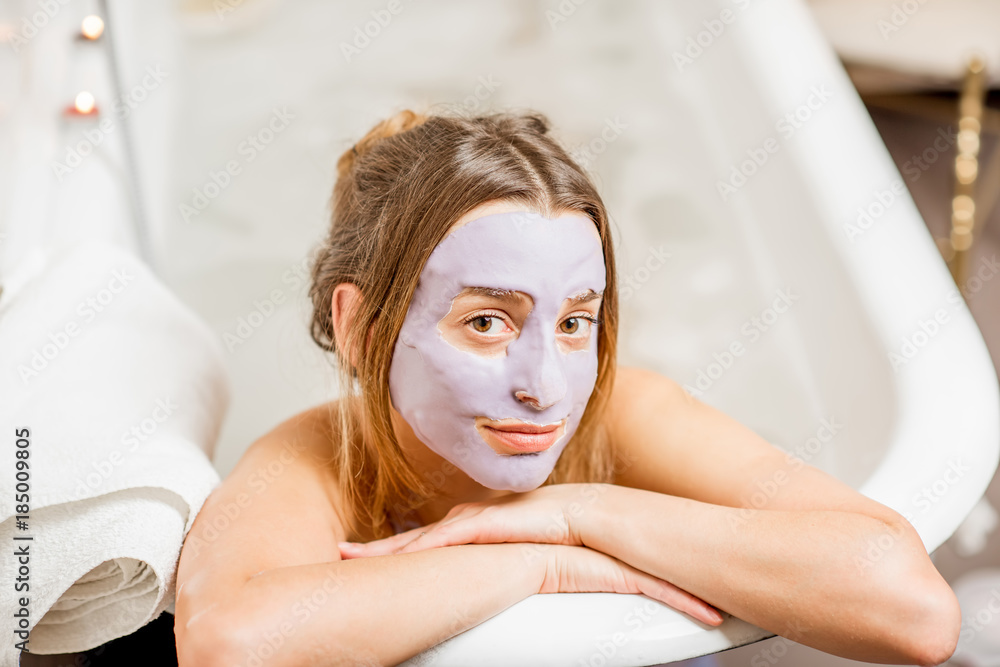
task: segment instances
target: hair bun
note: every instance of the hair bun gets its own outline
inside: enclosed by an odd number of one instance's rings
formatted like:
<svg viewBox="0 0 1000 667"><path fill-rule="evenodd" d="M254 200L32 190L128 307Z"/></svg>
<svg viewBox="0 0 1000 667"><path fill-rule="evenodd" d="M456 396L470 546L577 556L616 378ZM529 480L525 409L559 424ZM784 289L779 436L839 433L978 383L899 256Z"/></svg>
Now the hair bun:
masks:
<svg viewBox="0 0 1000 667"><path fill-rule="evenodd" d="M528 128L540 135L547 135L550 129L550 123L547 117L543 114L536 112L524 114L521 117Z"/></svg>
<svg viewBox="0 0 1000 667"><path fill-rule="evenodd" d="M409 109L405 109L379 122L349 149L342 154L337 163L338 176L343 176L351 170L357 158L363 155L378 141L408 130L422 124L430 117L425 114L416 112Z"/></svg>

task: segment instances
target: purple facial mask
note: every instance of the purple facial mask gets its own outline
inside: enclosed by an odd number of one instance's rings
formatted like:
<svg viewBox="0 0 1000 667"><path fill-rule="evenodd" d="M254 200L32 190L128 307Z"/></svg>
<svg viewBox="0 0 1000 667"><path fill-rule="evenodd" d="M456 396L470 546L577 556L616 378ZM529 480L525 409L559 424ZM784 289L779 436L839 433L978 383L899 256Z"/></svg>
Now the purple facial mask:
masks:
<svg viewBox="0 0 1000 667"><path fill-rule="evenodd" d="M597 377L597 326L583 320L581 306L564 306L565 300L591 290L601 295L605 287L605 267L602 248L592 219L582 214L552 220L528 211L491 214L464 224L442 240L424 266L396 344L389 376L390 397L394 406L424 444L486 488L524 492L543 485L580 422ZM518 335L498 355L488 356L447 341L438 325L452 310L454 298L468 286L520 291L532 298ZM545 451L500 455L481 434L484 420L512 419L543 426L563 421L561 437ZM567 345L565 332L558 327L574 314L587 331ZM500 303L493 303L488 310L507 312Z"/></svg>

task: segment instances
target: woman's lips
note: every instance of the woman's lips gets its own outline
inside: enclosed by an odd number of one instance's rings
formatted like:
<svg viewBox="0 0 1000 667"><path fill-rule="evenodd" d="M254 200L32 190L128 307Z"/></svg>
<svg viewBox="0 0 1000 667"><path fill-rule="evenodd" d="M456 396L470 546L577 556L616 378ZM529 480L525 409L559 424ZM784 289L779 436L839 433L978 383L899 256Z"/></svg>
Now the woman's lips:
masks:
<svg viewBox="0 0 1000 667"><path fill-rule="evenodd" d="M547 425L536 425L512 419L496 420L487 420L483 418L478 418L476 426L485 442L498 453L504 455L511 455L537 453L548 449L563 435L566 420Z"/></svg>

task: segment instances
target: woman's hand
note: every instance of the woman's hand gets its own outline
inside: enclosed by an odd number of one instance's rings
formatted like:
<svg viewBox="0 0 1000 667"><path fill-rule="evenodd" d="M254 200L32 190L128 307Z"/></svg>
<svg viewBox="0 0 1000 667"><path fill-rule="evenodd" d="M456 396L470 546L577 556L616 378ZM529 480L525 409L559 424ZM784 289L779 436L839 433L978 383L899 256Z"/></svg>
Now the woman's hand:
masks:
<svg viewBox="0 0 1000 667"><path fill-rule="evenodd" d="M606 592L641 594L661 602L712 626L720 625L724 619L715 608L688 592L604 553L585 547L587 519L600 511L600 498L609 491L609 484L558 484L545 486L525 493L513 493L493 500L456 505L439 521L386 538L364 544L340 543L341 556L345 559L405 553L459 544L513 542L526 543L522 554L529 560L543 555L546 559L546 577L539 593Z"/></svg>
<svg viewBox="0 0 1000 667"><path fill-rule="evenodd" d="M581 546L584 542L580 529L588 514L599 511L600 499L610 485L598 484L556 484L540 487L529 492L509 494L493 500L460 504L453 507L443 519L390 537L366 543L340 543L341 557L345 559L403 553L454 545L480 543L527 542Z"/></svg>
<svg viewBox="0 0 1000 667"><path fill-rule="evenodd" d="M725 619L718 610L694 595L665 581L633 567L613 557L586 547L562 546L540 547L547 556L546 575L539 593L608 592L630 594L641 594L665 604L711 626L720 626Z"/></svg>

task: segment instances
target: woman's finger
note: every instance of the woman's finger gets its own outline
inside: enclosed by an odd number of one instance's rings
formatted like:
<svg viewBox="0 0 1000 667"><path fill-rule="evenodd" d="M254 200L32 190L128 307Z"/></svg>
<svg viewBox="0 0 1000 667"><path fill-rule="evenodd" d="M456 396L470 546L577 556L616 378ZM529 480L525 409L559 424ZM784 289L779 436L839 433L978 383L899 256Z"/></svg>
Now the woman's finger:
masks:
<svg viewBox="0 0 1000 667"><path fill-rule="evenodd" d="M396 554L413 552L431 548L430 540L422 539L429 535L429 531L421 531L408 542L397 548L392 553Z"/></svg>
<svg viewBox="0 0 1000 667"><path fill-rule="evenodd" d="M422 532L428 532L440 522L435 522L430 524L416 528L388 537L365 543L342 542L338 543L342 558L346 559L351 558L393 554L408 543L414 540Z"/></svg>
<svg viewBox="0 0 1000 667"><path fill-rule="evenodd" d="M366 543L360 543L342 542L338 544L342 558L348 558L367 557L387 554L399 547L400 541L394 538L399 536L394 536L391 538L387 538Z"/></svg>
<svg viewBox="0 0 1000 667"><path fill-rule="evenodd" d="M440 522L429 526L425 529L419 531L411 540L401 547L394 553L410 553L423 550L448 546L473 543L477 542L477 534L476 521L469 519L462 521L450 521L446 524Z"/></svg>
<svg viewBox="0 0 1000 667"><path fill-rule="evenodd" d="M716 626L721 625L724 619L717 609L700 598L668 582L647 575L646 577L641 577L640 588L643 594L658 600L709 625Z"/></svg>

